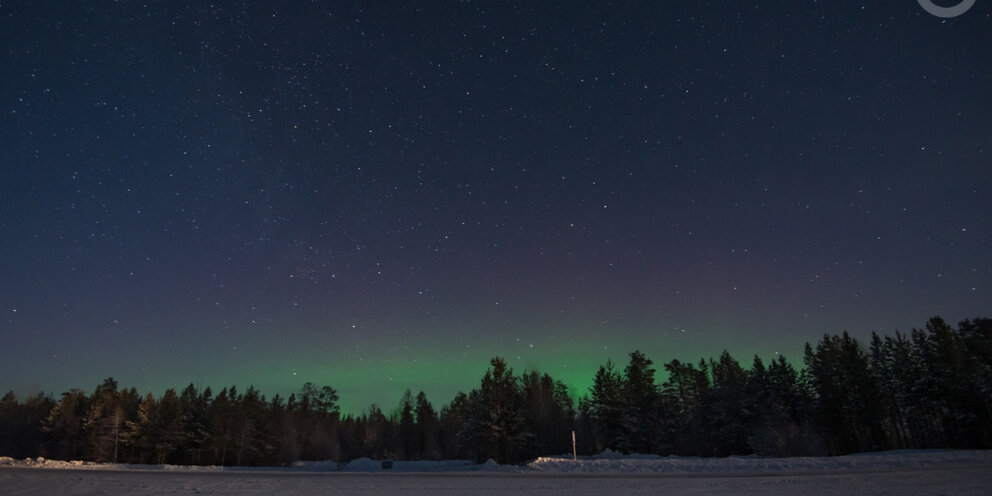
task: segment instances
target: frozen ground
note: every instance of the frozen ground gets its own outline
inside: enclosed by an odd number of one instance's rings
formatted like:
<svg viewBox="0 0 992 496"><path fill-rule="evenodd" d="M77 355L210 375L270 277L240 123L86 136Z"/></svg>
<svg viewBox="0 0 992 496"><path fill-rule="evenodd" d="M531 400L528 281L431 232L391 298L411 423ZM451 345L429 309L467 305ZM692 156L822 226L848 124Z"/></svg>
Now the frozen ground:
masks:
<svg viewBox="0 0 992 496"><path fill-rule="evenodd" d="M920 494L989 495L992 487L992 451L925 451L921 452L892 452L829 458L762 458L752 457L712 459L642 456L620 456L609 453L576 461L563 457L540 458L524 466L475 465L464 461L434 462L397 462L391 470L382 470L380 463L362 459L341 467L327 463L306 463L283 469L224 469L219 467L135 466L0 458L0 495L64 494L69 495L112 494L150 495L181 494L250 495L274 494L327 495L416 494L512 494L516 496L555 494L574 496L609 494L828 494L915 495Z"/></svg>

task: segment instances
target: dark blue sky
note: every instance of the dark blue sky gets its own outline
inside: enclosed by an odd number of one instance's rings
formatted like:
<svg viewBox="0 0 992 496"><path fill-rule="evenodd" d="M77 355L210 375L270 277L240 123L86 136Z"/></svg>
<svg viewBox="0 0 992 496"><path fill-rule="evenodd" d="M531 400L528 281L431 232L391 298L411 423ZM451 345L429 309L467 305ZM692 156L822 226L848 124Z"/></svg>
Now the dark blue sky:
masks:
<svg viewBox="0 0 992 496"><path fill-rule="evenodd" d="M0 390L91 388L106 376L155 392L189 383L255 385L270 394L290 392L306 381L338 387L346 405L392 404L406 387L425 389L437 403L474 384L492 355L506 356L517 369L538 368L582 389L600 363L639 348L658 362L716 356L725 348L743 361L780 352L799 364L802 343L836 332L905 331L937 313L952 321L988 315L992 286L989 238L992 233L992 6L983 1L958 18L939 20L909 0L895 4L802 1L785 3L665 2L598 4L546 2L197 3L191 7L123 2L5 2L0 5L0 373Z"/></svg>

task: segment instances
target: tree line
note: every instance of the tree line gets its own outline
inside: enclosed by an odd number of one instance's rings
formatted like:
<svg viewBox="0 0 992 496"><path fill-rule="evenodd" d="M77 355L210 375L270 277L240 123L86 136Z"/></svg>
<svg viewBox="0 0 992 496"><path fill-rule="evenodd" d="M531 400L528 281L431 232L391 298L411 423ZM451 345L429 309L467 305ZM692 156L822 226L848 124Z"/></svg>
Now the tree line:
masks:
<svg viewBox="0 0 992 496"><path fill-rule="evenodd" d="M120 387L114 379L107 379L90 394L74 389L56 398L41 392L19 401L11 391L0 400L0 455L107 462L209 465L284 465L300 460L333 460L342 462L361 457L403 460L469 459L516 463L540 456L570 452L575 430L581 455L609 449L624 452L711 456L756 454L778 456L831 455L880 450L918 448L991 448L992 436L992 319L963 320L956 329L934 316L923 329L891 335L873 334L866 344L845 333L825 336L814 346L807 343L799 371L781 355L766 363L756 355L747 369L725 351L717 358L691 363L674 359L662 366L666 374L660 382L651 359L636 350L622 369L609 361L598 368L590 391L574 399L563 383L535 370L516 375L502 358L493 358L477 389L458 394L438 411L423 393L406 393L388 413L373 405L359 415L341 415L335 389L306 383L297 394L267 398L254 388L227 387L218 392L189 385L179 393L172 388L159 397Z"/></svg>

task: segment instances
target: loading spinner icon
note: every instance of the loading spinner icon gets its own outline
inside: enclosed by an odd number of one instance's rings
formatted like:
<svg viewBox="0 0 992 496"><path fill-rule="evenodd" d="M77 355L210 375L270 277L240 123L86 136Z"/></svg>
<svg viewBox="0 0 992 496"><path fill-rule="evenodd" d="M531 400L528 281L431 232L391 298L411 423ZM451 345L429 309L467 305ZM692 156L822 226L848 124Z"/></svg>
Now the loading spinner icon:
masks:
<svg viewBox="0 0 992 496"><path fill-rule="evenodd" d="M937 5L931 0L917 0L920 6L929 13L935 16L943 18L950 18L957 17L963 14L973 7L977 0L963 0L955 6L948 7L944 7Z"/></svg>

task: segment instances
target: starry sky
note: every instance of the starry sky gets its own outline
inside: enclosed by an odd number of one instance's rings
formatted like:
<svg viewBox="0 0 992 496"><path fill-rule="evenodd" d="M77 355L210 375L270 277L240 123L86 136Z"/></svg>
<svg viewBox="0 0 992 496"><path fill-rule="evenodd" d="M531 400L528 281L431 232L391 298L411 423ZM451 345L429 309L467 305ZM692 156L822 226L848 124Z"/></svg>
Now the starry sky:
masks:
<svg viewBox="0 0 992 496"><path fill-rule="evenodd" d="M286 395L308 381L338 388L345 411L394 406L405 389L424 390L436 405L476 386L492 355L504 356L515 369L547 372L582 393L599 365L639 348L659 365L675 358L694 361L728 350L747 366L753 353L801 362L802 346L828 333L909 330L937 313L952 322L991 314L992 280L992 2L981 1L956 19L935 18L913 2L491 2L438 0L355 2L0 2L0 389L18 392L92 390L105 376L158 395L169 387L238 385Z"/></svg>

